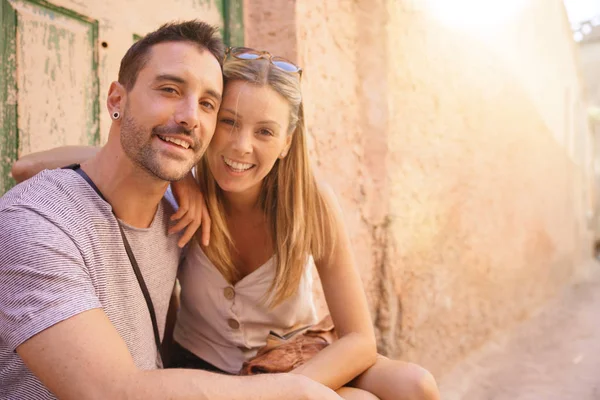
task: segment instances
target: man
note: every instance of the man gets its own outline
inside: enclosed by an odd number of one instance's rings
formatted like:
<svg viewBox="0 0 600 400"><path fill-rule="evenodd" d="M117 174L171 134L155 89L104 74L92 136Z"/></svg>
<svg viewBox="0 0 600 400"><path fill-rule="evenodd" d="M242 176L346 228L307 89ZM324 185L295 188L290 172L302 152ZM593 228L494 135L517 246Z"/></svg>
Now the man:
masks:
<svg viewBox="0 0 600 400"><path fill-rule="evenodd" d="M169 182L183 178L203 154L213 134L222 91L221 65L223 45L215 35L215 28L197 21L165 25L132 46L122 60L118 82L111 83L106 106L113 120L106 145L80 168L46 171L17 186L0 199L0 398L5 399L188 399L306 399L340 399L332 391L304 377L289 374L240 378L193 370L160 370L157 343L163 333L167 309L180 255L176 237L166 235L172 211L162 199ZM139 265L140 277L133 270Z"/></svg>

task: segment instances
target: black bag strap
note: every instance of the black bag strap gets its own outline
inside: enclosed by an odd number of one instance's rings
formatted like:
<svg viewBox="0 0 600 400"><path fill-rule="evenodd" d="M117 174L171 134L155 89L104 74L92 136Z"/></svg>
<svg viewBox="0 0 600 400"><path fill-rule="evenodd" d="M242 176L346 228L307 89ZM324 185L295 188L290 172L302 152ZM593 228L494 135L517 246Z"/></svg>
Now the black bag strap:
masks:
<svg viewBox="0 0 600 400"><path fill-rule="evenodd" d="M152 322L158 357L161 358L161 344L157 321L155 311L152 300L137 262L120 222L115 214L125 249L141 290L145 299ZM81 169L79 164L73 164L63 168L64 169L72 169L84 179L105 202L106 200L95 184L87 174Z"/></svg>
<svg viewBox="0 0 600 400"><path fill-rule="evenodd" d="M128 241L126 237L120 222L118 222L119 227L126 251L136 277L145 299L150 315L153 327L155 341L157 348L157 352L160 358L161 343L155 311L152 300L143 277Z"/></svg>

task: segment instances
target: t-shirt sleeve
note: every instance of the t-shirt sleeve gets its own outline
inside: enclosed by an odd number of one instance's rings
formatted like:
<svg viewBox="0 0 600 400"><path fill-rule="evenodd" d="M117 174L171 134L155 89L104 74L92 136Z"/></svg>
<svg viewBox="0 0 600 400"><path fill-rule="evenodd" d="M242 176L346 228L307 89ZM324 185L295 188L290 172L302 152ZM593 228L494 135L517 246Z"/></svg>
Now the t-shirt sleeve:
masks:
<svg viewBox="0 0 600 400"><path fill-rule="evenodd" d="M8 208L0 211L0 340L4 341L13 350L31 337L56 324L80 313L101 306L82 256L72 239L61 229L33 210L18 208Z"/></svg>
<svg viewBox="0 0 600 400"><path fill-rule="evenodd" d="M174 212L178 210L179 206L172 190L172 186L170 185L169 185L164 195L164 198L170 205L173 208Z"/></svg>

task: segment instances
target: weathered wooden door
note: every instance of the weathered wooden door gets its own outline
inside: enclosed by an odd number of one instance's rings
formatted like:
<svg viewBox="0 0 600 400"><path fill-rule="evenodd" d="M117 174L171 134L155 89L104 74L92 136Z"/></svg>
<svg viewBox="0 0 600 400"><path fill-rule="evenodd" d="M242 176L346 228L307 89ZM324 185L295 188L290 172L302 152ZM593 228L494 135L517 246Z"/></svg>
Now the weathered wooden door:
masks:
<svg viewBox="0 0 600 400"><path fill-rule="evenodd" d="M82 144L98 145L105 141L110 121L105 109L106 92L111 81L116 80L120 59L136 38L152 30L167 21L197 18L219 26L227 43L243 45L242 0L182 0L175 2L144 0L57 0L52 3L41 0L0 0L0 126L0 196L14 184L10 171L12 164L18 157L29 153L63 145Z"/></svg>

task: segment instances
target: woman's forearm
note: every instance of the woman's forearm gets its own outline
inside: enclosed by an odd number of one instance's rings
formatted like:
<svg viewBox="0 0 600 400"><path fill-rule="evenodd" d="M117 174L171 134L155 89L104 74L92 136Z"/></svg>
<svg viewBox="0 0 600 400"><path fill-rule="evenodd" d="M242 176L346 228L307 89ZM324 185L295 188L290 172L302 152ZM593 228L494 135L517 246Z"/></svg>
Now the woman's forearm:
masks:
<svg viewBox="0 0 600 400"><path fill-rule="evenodd" d="M318 382L335 390L343 386L370 367L375 363L377 354L376 345L375 341L368 336L355 333L350 333L336 341L318 353L318 354L303 365L293 370L292 373L302 374Z"/></svg>
<svg viewBox="0 0 600 400"><path fill-rule="evenodd" d="M77 163L82 163L95 156L100 148L88 146L64 146L40 152L33 153L23 156L13 164L11 171L13 177L17 182L21 182L35 175L45 169L53 169Z"/></svg>

